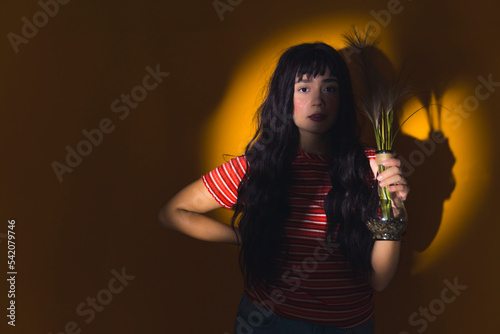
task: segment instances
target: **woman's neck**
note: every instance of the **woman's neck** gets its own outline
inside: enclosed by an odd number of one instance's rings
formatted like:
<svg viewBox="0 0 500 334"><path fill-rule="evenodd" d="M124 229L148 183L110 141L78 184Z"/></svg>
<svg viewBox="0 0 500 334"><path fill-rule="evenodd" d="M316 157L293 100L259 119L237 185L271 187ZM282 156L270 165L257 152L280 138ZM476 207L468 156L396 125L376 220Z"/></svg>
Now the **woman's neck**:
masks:
<svg viewBox="0 0 500 334"><path fill-rule="evenodd" d="M301 150L308 153L322 155L327 153L327 147L325 137L325 135L320 135L308 133L302 133L300 137L300 142L299 146Z"/></svg>

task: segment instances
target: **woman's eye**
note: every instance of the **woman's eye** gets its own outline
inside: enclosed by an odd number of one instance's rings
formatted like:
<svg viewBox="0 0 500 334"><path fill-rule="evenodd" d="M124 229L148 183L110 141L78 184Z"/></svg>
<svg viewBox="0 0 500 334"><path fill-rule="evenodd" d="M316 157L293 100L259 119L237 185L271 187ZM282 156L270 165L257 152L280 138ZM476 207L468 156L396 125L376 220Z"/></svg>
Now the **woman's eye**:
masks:
<svg viewBox="0 0 500 334"><path fill-rule="evenodd" d="M328 92L335 92L339 89L338 88L337 86L329 86L324 89Z"/></svg>
<svg viewBox="0 0 500 334"><path fill-rule="evenodd" d="M305 87L301 87L303 88L299 88L298 91L301 92L306 92L309 90Z"/></svg>

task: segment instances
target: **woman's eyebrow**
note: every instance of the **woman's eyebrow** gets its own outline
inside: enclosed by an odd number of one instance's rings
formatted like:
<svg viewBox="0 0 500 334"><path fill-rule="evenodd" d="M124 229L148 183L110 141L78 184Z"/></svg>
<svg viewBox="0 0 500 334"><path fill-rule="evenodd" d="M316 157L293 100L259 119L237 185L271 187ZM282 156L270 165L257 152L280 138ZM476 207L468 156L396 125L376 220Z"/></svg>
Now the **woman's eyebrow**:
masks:
<svg viewBox="0 0 500 334"><path fill-rule="evenodd" d="M311 79L307 77L308 78L302 78L297 80L295 83L299 83L301 82L308 83L312 81Z"/></svg>
<svg viewBox="0 0 500 334"><path fill-rule="evenodd" d="M332 82L338 83L338 79L335 77L331 77L323 79L323 82L327 83Z"/></svg>

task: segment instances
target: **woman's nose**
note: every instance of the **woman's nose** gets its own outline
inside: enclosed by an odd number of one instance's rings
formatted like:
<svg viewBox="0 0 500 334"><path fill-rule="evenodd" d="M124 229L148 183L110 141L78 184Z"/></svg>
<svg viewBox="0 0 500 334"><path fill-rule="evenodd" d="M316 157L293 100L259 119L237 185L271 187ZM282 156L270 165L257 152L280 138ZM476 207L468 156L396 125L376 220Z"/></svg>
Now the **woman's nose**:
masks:
<svg viewBox="0 0 500 334"><path fill-rule="evenodd" d="M319 91L315 93L312 98L312 105L315 106L319 106L324 105L325 102L323 97L321 93Z"/></svg>

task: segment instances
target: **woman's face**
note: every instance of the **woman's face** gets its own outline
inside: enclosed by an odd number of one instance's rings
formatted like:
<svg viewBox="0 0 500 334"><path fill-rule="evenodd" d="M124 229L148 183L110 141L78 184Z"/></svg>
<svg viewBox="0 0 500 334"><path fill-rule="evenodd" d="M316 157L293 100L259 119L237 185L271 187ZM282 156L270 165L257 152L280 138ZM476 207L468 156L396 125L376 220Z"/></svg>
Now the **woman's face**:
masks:
<svg viewBox="0 0 500 334"><path fill-rule="evenodd" d="M338 79L327 71L324 75L319 75L315 77L305 75L301 78L297 77L294 89L294 108L293 119L295 124L298 128L302 138L317 135L321 136L330 130L337 119L340 99L339 98L339 88Z"/></svg>

